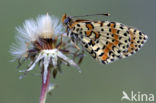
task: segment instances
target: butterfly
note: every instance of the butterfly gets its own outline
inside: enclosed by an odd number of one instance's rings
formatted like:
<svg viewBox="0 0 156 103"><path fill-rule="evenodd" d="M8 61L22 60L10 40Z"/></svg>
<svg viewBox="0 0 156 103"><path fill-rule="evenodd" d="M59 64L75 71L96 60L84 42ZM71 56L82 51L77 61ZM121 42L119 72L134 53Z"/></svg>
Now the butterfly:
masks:
<svg viewBox="0 0 156 103"><path fill-rule="evenodd" d="M62 22L66 29L66 32L69 37L70 37L74 44L76 44L80 43L92 57L101 62L104 64L112 63L114 61L118 60L118 59L127 57L137 52L143 45L147 40L149 38L144 33L137 29L123 24L118 22L102 21L97 21L81 19L77 19L75 18L82 17L84 16L75 16L71 17L64 14L62 17ZM96 15L100 15L109 16L109 14L94 14ZM94 16L92 15L84 15L87 16Z"/></svg>

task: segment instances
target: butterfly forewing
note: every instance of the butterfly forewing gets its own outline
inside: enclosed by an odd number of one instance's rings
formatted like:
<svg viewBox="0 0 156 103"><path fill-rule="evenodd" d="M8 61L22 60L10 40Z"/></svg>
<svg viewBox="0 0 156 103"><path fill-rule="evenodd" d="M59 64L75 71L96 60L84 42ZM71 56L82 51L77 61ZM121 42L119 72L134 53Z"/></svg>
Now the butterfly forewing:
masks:
<svg viewBox="0 0 156 103"><path fill-rule="evenodd" d="M98 21L80 20L76 20L69 26L72 35L77 35L79 41L83 46L92 56L94 58L105 64L110 63L120 58L124 58L134 53L140 49L146 41L147 40L147 36L145 34L138 30L134 28L130 27L127 26L117 22L102 21Z"/></svg>

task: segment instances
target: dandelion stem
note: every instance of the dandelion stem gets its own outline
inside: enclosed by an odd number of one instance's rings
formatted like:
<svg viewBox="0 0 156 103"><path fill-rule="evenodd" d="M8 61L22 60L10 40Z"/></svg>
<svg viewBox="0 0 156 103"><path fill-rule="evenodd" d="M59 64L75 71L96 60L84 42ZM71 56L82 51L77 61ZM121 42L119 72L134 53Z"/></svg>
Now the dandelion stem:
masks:
<svg viewBox="0 0 156 103"><path fill-rule="evenodd" d="M44 77L45 79L44 75L44 71L43 69L42 76L42 85L41 90L40 99L39 103L45 103L47 94L50 81L50 76L51 70L52 69L48 68L48 74L47 72L46 82L44 84Z"/></svg>

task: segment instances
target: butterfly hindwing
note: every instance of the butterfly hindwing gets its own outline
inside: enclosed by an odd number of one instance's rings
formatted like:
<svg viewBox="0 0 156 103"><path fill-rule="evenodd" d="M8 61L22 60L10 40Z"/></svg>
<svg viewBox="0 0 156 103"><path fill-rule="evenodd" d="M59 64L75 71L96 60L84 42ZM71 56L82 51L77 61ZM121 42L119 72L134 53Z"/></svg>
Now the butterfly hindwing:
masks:
<svg viewBox="0 0 156 103"><path fill-rule="evenodd" d="M135 53L139 50L140 50L140 49L147 40L148 39L147 35L146 35L142 32L141 31L131 27L129 27L129 33L131 38L130 43L130 45L127 52L123 54L126 56L129 56Z"/></svg>
<svg viewBox="0 0 156 103"><path fill-rule="evenodd" d="M120 58L124 58L131 55L140 49L146 41L147 40L147 36L139 30L132 27L127 26L123 24L117 22L101 21L80 20L79 19L77 20L71 19L69 24L68 24L67 28L69 28L71 34L76 36L75 37L76 41L80 42L85 49L92 55L92 57L101 62L105 64L111 63L112 62Z"/></svg>

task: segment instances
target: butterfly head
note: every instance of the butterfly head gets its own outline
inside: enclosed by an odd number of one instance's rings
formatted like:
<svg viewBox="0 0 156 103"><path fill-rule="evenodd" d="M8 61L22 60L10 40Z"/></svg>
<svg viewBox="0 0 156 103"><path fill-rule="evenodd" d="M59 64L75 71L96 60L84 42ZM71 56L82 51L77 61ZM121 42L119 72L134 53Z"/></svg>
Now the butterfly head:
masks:
<svg viewBox="0 0 156 103"><path fill-rule="evenodd" d="M72 20L70 16L69 18L65 13L62 17L62 21L63 25L68 26Z"/></svg>

